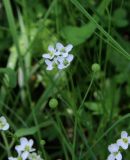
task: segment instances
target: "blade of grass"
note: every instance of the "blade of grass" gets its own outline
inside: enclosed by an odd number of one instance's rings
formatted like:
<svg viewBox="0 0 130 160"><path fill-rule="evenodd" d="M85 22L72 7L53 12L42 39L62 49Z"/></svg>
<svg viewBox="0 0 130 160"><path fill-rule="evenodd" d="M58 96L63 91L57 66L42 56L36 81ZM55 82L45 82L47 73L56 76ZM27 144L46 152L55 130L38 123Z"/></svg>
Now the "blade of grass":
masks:
<svg viewBox="0 0 130 160"><path fill-rule="evenodd" d="M122 48L119 43L114 40L112 36L103 29L101 25L99 25L95 19L88 13L80 3L76 0L71 0L71 2L75 5L78 10L82 12L85 16L86 17L95 24L96 24L97 27L107 39L109 39L110 42L118 49L120 50L117 52L121 54L129 60L130 60L130 56L129 53Z"/></svg>
<svg viewBox="0 0 130 160"><path fill-rule="evenodd" d="M11 5L10 0L3 0L3 2L7 16L8 21L10 29L13 39L14 42L16 47L17 52L20 57L21 53L18 41L18 36L15 22L14 17L12 10L12 9Z"/></svg>

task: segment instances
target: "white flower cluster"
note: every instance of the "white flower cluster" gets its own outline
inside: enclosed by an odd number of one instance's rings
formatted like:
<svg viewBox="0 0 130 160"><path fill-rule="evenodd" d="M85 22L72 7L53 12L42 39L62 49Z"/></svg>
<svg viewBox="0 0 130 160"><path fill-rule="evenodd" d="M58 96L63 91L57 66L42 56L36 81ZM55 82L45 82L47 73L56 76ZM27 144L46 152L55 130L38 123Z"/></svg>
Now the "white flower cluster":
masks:
<svg viewBox="0 0 130 160"><path fill-rule="evenodd" d="M128 149L128 145L130 144L130 136L127 135L129 134L125 131L122 131L121 134L121 138L117 140L117 142L108 146L108 151L109 149L110 154L107 159L108 160L122 160L122 156L121 152L122 148L124 150Z"/></svg>
<svg viewBox="0 0 130 160"><path fill-rule="evenodd" d="M1 116L0 119L0 130L3 130L4 131L9 129L9 124L7 122L6 118L3 116Z"/></svg>
<svg viewBox="0 0 130 160"><path fill-rule="evenodd" d="M57 45L54 47L51 45L49 45L48 50L49 52L42 55L42 56L45 60L45 62L47 66L47 68L45 69L49 70L53 70L53 68L59 68L57 69L61 70L68 67L73 59L75 57L71 54L68 53L72 50L73 46L72 44L69 44L65 47L60 43L59 42L55 44Z"/></svg>
<svg viewBox="0 0 130 160"><path fill-rule="evenodd" d="M15 146L15 150L17 151L18 155L17 157L9 157L8 160L44 160L39 156L41 155L39 155L34 151L37 149L33 148L33 145L34 141L32 139L28 140L27 138L23 137L21 138L20 139L20 145Z"/></svg>

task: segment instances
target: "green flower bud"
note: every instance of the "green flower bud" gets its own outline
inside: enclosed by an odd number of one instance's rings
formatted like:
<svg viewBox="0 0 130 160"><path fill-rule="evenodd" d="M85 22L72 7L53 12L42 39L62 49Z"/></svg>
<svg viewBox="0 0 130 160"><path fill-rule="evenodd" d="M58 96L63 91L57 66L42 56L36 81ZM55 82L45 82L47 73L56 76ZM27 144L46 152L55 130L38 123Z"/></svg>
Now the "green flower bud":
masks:
<svg viewBox="0 0 130 160"><path fill-rule="evenodd" d="M57 99L53 98L51 99L50 99L49 103L49 107L53 109L54 109L58 106L58 102Z"/></svg>
<svg viewBox="0 0 130 160"><path fill-rule="evenodd" d="M41 145L45 145L46 143L46 141L45 140L41 140L40 143Z"/></svg>
<svg viewBox="0 0 130 160"><path fill-rule="evenodd" d="M96 73L100 71L100 69L101 69L99 64L98 63L94 63L93 65L92 63L92 71Z"/></svg>

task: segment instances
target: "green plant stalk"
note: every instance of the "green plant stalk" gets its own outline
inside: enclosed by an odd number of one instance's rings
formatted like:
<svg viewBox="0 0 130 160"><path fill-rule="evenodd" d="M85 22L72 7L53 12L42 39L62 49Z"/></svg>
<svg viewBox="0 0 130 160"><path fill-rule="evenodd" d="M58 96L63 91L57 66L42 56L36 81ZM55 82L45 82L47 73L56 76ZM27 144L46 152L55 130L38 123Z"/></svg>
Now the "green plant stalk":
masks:
<svg viewBox="0 0 130 160"><path fill-rule="evenodd" d="M60 142L62 143L62 146L65 157L66 160L69 160L69 155L68 157L66 146L65 148L64 142Z"/></svg>
<svg viewBox="0 0 130 160"><path fill-rule="evenodd" d="M16 28L15 22L12 10L10 2L10 0L3 0L3 3L6 11L7 17L9 24L11 33L15 44L18 55L21 56L21 53L18 41L18 38Z"/></svg>
<svg viewBox="0 0 130 160"><path fill-rule="evenodd" d="M72 160L73 160L77 159L75 158L76 156L75 152L76 146L76 141L77 129L77 125L78 121L77 123L77 117L75 117L74 127L74 131L73 135L74 133L73 138L73 151Z"/></svg>
<svg viewBox="0 0 130 160"><path fill-rule="evenodd" d="M73 151L71 145L66 139L59 127L55 121L53 120L54 125L57 131L61 137L63 141L71 155L73 154Z"/></svg>
<svg viewBox="0 0 130 160"><path fill-rule="evenodd" d="M96 156L92 150L92 149L89 145L87 140L84 134L81 126L79 122L78 121L78 125L79 129L78 130L79 134L81 137L83 141L84 142L87 149L88 150L90 151L90 154L93 159L93 160L97 160Z"/></svg>
<svg viewBox="0 0 130 160"><path fill-rule="evenodd" d="M23 65L21 53L18 41L18 38L16 26L14 18L12 9L11 5L10 0L3 0L4 7L6 12L7 18L9 25L9 27L13 40L16 47L17 55L16 53L12 53L9 58L8 60L7 67L12 67L10 68L14 69L18 58L19 58L19 64L23 69ZM5 85L1 86L1 94L3 94L2 101L0 101L4 103L6 95L6 88L3 86Z"/></svg>
<svg viewBox="0 0 130 160"><path fill-rule="evenodd" d="M10 148L8 142L8 141L4 132L1 132L1 134L3 138L3 140L5 144L6 149L8 156L11 156Z"/></svg>
<svg viewBox="0 0 130 160"><path fill-rule="evenodd" d="M41 143L40 143L42 139L41 137L40 128L38 124L37 118L35 114L35 112L31 103L32 101L29 89L29 88L26 80L26 85L28 97L30 104L31 109L33 118L35 125L38 129L38 133L37 136L38 134L39 143L42 153L45 159L47 159L46 153L44 148L42 144L41 146Z"/></svg>
<svg viewBox="0 0 130 160"><path fill-rule="evenodd" d="M78 112L80 112L80 110L81 110L84 103L86 99L91 88L94 80L94 72L93 75L91 79L90 83L85 94L83 99L78 109Z"/></svg>

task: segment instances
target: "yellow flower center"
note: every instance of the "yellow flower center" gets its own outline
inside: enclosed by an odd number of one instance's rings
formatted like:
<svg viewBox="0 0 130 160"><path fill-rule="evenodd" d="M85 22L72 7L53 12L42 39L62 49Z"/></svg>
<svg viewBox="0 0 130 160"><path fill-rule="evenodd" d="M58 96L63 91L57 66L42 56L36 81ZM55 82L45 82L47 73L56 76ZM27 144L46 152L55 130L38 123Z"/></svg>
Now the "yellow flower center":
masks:
<svg viewBox="0 0 130 160"><path fill-rule="evenodd" d="M3 122L1 120L0 122L0 128L3 128L4 126Z"/></svg>
<svg viewBox="0 0 130 160"><path fill-rule="evenodd" d="M30 150L30 146L26 146L25 148L26 149L24 150L29 152Z"/></svg>
<svg viewBox="0 0 130 160"><path fill-rule="evenodd" d="M65 66L68 65L68 61L67 60L63 60L65 61L63 62Z"/></svg>
<svg viewBox="0 0 130 160"><path fill-rule="evenodd" d="M124 143L128 143L128 139L127 138L123 138Z"/></svg>
<svg viewBox="0 0 130 160"><path fill-rule="evenodd" d="M118 153L119 152L114 152L114 156L116 156Z"/></svg>

